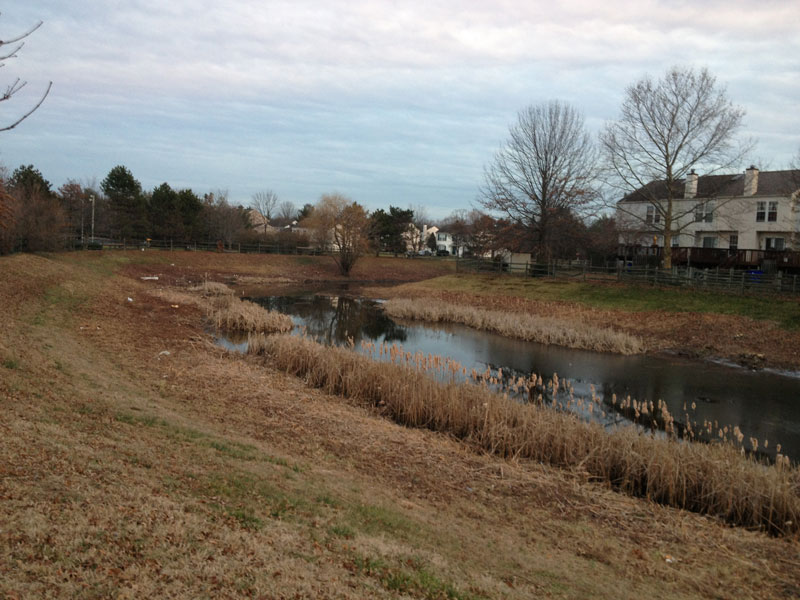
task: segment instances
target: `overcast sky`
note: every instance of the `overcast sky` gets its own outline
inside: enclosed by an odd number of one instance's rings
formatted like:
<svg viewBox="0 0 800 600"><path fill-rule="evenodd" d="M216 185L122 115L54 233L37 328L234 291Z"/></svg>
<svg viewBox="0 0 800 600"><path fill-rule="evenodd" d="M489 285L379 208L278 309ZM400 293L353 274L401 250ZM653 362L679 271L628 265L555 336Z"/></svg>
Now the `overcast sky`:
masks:
<svg viewBox="0 0 800 600"><path fill-rule="evenodd" d="M45 24L29 38L18 58L5 61L0 82L5 87L18 76L29 82L24 91L0 106L3 125L25 112L52 79L52 92L38 112L14 130L0 134L0 162L10 169L33 163L56 188L68 179L101 181L114 165L125 164L148 191L165 181L176 188L189 187L198 193L227 188L234 203L248 204L253 193L268 188L299 206L329 191L342 192L370 208L424 205L435 219L474 204L484 168L506 136L518 110L529 104L560 98L581 109L592 132L617 115L625 87L648 73L658 78L672 64L708 68L727 88L731 100L747 109L743 134L759 140L752 160L763 168L785 168L800 147L800 1L587 0L404 1L314 0L168 0L18 0L6 5L0 18L0 38L7 39L41 20Z"/></svg>

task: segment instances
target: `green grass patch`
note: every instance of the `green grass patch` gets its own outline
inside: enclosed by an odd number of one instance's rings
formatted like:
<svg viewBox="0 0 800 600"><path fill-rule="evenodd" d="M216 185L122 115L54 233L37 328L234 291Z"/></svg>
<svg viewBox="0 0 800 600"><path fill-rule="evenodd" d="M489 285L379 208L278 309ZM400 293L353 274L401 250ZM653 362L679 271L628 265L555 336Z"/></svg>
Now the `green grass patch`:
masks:
<svg viewBox="0 0 800 600"><path fill-rule="evenodd" d="M4 368L12 370L18 369L20 368L20 364L19 360L11 358L3 359L2 365Z"/></svg>
<svg viewBox="0 0 800 600"><path fill-rule="evenodd" d="M445 581L430 570L422 561L413 558L404 561L403 566L392 566L385 559L366 556L355 556L350 563L344 565L358 574L363 574L377 579L384 588L389 591L432 600L450 599L455 600L475 600L486 597L485 595L461 591L453 583Z"/></svg>
<svg viewBox="0 0 800 600"><path fill-rule="evenodd" d="M295 473L303 472L301 465L293 464L282 458L269 455L262 452L254 446L228 440L217 439L205 433L193 429L175 425L163 419L147 415L137 415L119 412L115 416L116 420L129 425L151 427L159 427L171 439L183 442L190 442L200 447L210 448L224 456L245 461L262 461L289 469Z"/></svg>
<svg viewBox="0 0 800 600"><path fill-rule="evenodd" d="M347 539L351 539L355 537L355 531L347 525L334 525L329 528L329 532L334 536L343 538Z"/></svg>
<svg viewBox="0 0 800 600"><path fill-rule="evenodd" d="M348 522L357 529L367 534L386 533L395 534L413 532L416 528L412 522L400 513L378 505L356 504L348 509Z"/></svg>

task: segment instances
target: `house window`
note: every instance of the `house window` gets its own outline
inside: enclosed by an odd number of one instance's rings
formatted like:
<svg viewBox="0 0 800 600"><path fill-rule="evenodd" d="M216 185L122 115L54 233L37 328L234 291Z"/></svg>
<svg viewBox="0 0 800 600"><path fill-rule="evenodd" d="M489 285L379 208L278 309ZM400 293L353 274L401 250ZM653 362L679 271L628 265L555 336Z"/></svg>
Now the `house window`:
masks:
<svg viewBox="0 0 800 600"><path fill-rule="evenodd" d="M701 203L696 205L695 210L695 222L702 222L711 223L713 220L713 208L714 208L712 203L707 202L705 203Z"/></svg>
<svg viewBox="0 0 800 600"><path fill-rule="evenodd" d="M446 241L447 238L447 234L445 233L437 233L437 241Z"/></svg>
<svg viewBox="0 0 800 600"><path fill-rule="evenodd" d="M729 249L734 250L738 249L738 233L735 233L730 235L729 240Z"/></svg>
<svg viewBox="0 0 800 600"><path fill-rule="evenodd" d="M785 249L784 237L777 237L773 238L769 237L765 241L765 249L770 250L781 251Z"/></svg>
<svg viewBox="0 0 800 600"><path fill-rule="evenodd" d="M671 238L671 246L674 247L679 247L679 236L675 235Z"/></svg>
<svg viewBox="0 0 800 600"><path fill-rule="evenodd" d="M770 222L777 222L777 215L778 201L770 201L769 204L769 209L767 219Z"/></svg>
<svg viewBox="0 0 800 600"><path fill-rule="evenodd" d="M765 222L766 206L766 202L762 201L756 202L756 222Z"/></svg>
<svg viewBox="0 0 800 600"><path fill-rule="evenodd" d="M702 238L703 246L701 247L706 248L716 248L717 238L711 236L707 236Z"/></svg>
<svg viewBox="0 0 800 600"><path fill-rule="evenodd" d="M660 222L660 218L661 216L659 212L654 205L648 205L646 211L647 209L646 216L646 223L651 224Z"/></svg>

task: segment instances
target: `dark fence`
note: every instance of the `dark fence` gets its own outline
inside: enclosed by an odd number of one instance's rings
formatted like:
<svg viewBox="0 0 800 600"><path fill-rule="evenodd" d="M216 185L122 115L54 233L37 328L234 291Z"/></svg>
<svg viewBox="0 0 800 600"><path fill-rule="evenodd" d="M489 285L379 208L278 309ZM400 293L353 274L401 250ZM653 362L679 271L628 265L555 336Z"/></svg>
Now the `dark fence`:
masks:
<svg viewBox="0 0 800 600"><path fill-rule="evenodd" d="M766 273L758 269L675 267L667 270L647 265L640 266L620 261L614 264L594 266L585 261L554 261L547 263L517 263L495 260L461 259L457 261L457 272L504 273L526 277L544 277L553 279L586 282L624 282L644 285L682 287L720 291L738 294L800 294L800 275L781 272Z"/></svg>
<svg viewBox="0 0 800 600"><path fill-rule="evenodd" d="M161 250L214 251L221 252L244 253L302 254L323 254L317 247L301 246L289 244L242 244L238 243L228 244L216 242L196 242L186 243L169 240L150 240L144 241L118 240L107 238L95 238L95 240L82 242L77 239L73 246L76 249L118 250L154 249Z"/></svg>
<svg viewBox="0 0 800 600"><path fill-rule="evenodd" d="M800 272L800 252L789 250L760 250L728 249L685 247L673 247L672 252L672 265L691 267L751 269L756 268L763 270L788 270ZM663 256L663 248L659 247L633 246L620 246L618 250L619 257L639 265L660 263Z"/></svg>

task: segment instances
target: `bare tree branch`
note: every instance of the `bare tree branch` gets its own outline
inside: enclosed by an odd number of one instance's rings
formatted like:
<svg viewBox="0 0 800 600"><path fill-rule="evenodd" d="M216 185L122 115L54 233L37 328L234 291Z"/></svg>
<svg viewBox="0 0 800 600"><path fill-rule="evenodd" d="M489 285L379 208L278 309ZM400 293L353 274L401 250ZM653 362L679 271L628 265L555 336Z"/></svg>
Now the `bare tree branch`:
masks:
<svg viewBox="0 0 800 600"><path fill-rule="evenodd" d="M6 40L0 40L0 48L18 43L18 45L9 51L4 51L5 53L0 58L1 61L11 58L15 58L24 45L22 41L38 29L43 23L40 21L24 33L16 37ZM10 124L5 126L0 126L0 132L10 130L14 128L27 118L40 107L49 93L52 87L52 81L50 81L44 93L32 108ZM12 84L7 87L5 91L0 97L0 102L8 100L23 88L28 83L17 78ZM0 67L5 66L4 63L0 63Z"/></svg>

